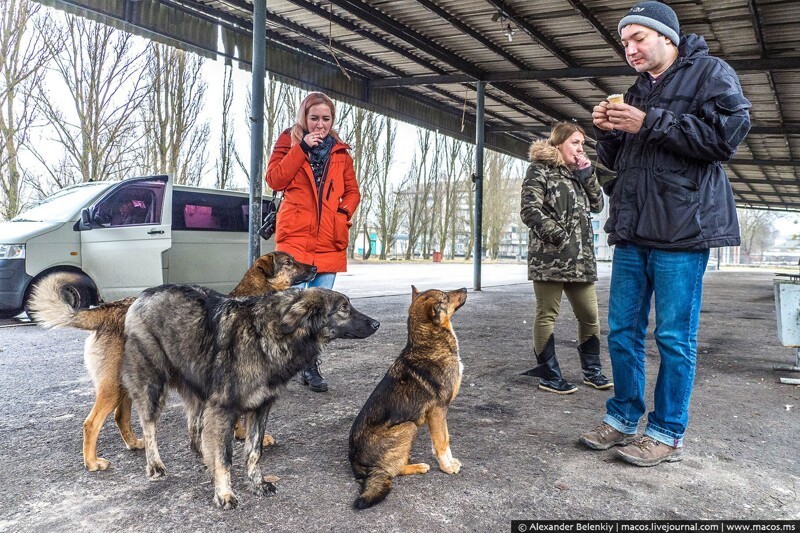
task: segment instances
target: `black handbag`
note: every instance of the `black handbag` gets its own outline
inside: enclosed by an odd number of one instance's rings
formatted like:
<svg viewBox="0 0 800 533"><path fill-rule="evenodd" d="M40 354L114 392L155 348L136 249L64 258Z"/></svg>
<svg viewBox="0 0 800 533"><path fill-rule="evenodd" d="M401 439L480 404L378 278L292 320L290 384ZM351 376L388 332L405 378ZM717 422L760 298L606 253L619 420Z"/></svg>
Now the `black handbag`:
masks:
<svg viewBox="0 0 800 533"><path fill-rule="evenodd" d="M263 216L263 223L257 232L262 239L269 240L274 235L276 228L276 222L277 210L279 205L279 201L276 202L274 196L273 199L263 205L267 212L262 214Z"/></svg>

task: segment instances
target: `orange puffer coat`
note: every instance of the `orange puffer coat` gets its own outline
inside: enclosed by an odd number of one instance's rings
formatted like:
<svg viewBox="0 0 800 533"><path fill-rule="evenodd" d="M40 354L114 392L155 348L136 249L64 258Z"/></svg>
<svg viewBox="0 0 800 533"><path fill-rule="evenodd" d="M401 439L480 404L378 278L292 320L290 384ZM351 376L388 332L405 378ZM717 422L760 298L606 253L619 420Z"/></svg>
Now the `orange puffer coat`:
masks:
<svg viewBox="0 0 800 533"><path fill-rule="evenodd" d="M277 215L276 232L276 250L289 253L298 261L317 266L319 273L345 272L347 268L346 250L349 238L350 219L361 200L352 159L348 152L349 146L338 141L333 147L318 190L308 158L299 144L291 145L290 130L285 130L278 139L267 166L266 182L274 191L283 191L283 198Z"/></svg>

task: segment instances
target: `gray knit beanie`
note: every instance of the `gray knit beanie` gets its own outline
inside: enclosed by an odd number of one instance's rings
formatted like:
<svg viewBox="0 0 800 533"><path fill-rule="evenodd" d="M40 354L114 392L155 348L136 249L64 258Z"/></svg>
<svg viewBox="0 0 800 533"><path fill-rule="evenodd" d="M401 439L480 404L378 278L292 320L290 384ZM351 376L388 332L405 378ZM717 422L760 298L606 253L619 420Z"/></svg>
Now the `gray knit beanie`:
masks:
<svg viewBox="0 0 800 533"><path fill-rule="evenodd" d="M680 32L679 22L676 14L670 7L663 3L656 1L645 1L634 4L624 18L622 18L618 25L619 34L623 28L631 24L636 24L650 28L665 36L670 39L675 46L679 46L680 40L679 34Z"/></svg>

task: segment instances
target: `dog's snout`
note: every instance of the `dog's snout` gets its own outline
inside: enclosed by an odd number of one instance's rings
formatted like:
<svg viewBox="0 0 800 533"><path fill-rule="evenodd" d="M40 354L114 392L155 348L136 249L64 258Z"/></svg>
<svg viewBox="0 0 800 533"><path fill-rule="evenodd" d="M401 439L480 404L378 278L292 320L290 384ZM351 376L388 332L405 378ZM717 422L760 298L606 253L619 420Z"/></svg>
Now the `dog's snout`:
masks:
<svg viewBox="0 0 800 533"><path fill-rule="evenodd" d="M372 319L370 322L370 326L373 330L377 330L379 328L380 324L381 323L377 320Z"/></svg>

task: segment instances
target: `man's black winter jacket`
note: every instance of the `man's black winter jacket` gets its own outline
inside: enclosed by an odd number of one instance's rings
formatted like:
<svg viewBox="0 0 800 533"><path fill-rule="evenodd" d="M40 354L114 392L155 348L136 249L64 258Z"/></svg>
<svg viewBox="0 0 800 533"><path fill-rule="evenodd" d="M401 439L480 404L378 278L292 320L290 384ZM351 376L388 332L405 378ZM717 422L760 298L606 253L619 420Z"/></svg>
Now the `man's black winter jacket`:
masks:
<svg viewBox="0 0 800 533"><path fill-rule="evenodd" d="M736 73L721 59L710 56L704 38L692 34L681 38L678 60L654 84L649 74L643 72L625 96L625 102L646 112L642 128L636 134L596 129L599 160L618 174L605 188L610 197L610 216L605 226L609 244L625 241L660 249L693 250L740 244L738 223L732 190L721 163L730 159L750 129L749 111L750 103L744 96Z"/></svg>

